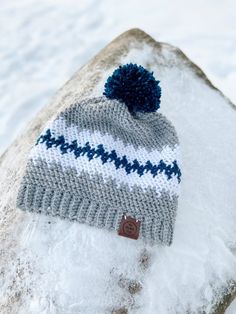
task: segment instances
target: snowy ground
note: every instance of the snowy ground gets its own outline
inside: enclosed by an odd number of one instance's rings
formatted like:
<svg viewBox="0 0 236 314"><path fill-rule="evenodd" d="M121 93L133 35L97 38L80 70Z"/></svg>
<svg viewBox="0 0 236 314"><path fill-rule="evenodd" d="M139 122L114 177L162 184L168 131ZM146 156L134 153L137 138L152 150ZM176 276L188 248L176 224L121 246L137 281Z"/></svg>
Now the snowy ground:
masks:
<svg viewBox="0 0 236 314"><path fill-rule="evenodd" d="M0 303L11 305L16 310L9 313L52 314L100 314L111 313L108 309L125 305L132 314L159 314L199 313L200 309L205 309L205 313L211 313L212 304L219 298L223 286L227 285L229 280L236 280L236 261L235 250L236 244L235 213L236 159L235 124L236 112L219 93L212 89L190 69L182 65L180 57L166 47L158 54L154 54L149 46L142 50L132 49L126 57L122 58L123 63L133 61L143 65L151 64L156 77L160 78L163 93L162 97L161 110L175 125L180 138L183 169L183 178L174 241L171 247L147 247L150 255L150 267L143 276L138 260L144 247L141 242L131 242L112 233L60 219L20 212L12 206L6 210L4 206L10 201L16 187L11 178L17 172L18 179L24 170L17 166L23 162L25 147L20 144L11 148L5 158L5 165L0 175L0 195L5 194L0 200L0 226L10 224L15 215L21 215L21 221L11 227L14 231L8 231L4 236L9 239L10 244L17 243L17 248L3 247L3 256L7 259L0 261L3 277L0 283ZM132 296L127 293L127 287L120 286L120 278L139 281L143 287L140 294ZM92 96L101 95L106 77L110 74L110 70L104 74ZM22 303L20 307L13 299L20 294ZM70 83L73 95L77 86ZM23 151L18 153L19 145ZM44 111L45 120L48 112Z"/></svg>
<svg viewBox="0 0 236 314"><path fill-rule="evenodd" d="M232 1L181 1L150 1L125 1L126 6L108 0L98 1L56 1L45 1L11 1L1 2L0 51L2 61L0 83L1 97L0 114L0 149L5 148L32 116L49 100L52 95L71 75L74 71L114 37L130 27L138 26L154 36L157 40L166 41L178 46L203 68L216 85L222 89L231 99L236 101L236 93L233 87L233 81L236 76L235 39L235 26ZM148 292L144 299L147 304L142 304L142 300L136 301L148 309L147 313L173 313L177 306L182 312L190 307L193 311L201 304L210 307L210 303L216 290L226 283L228 279L235 278L236 260L231 248L235 246L235 198L234 191L235 181L233 161L236 157L235 135L231 131L235 131L232 108L226 104L225 100L194 77L191 73L167 72L163 69L159 74L164 88L163 109L175 123L183 143L185 174L174 243L171 248L161 248L153 253L155 257L145 288ZM139 242L135 246L118 241L109 235L55 219L49 225L46 217L33 217L29 214L26 218L23 232L21 236L21 250L19 258L25 262L28 258L34 263L34 281L30 286L34 294L22 310L24 314L27 308L31 313L57 313L58 306L62 313L79 313L77 309L92 303L96 306L102 300L107 303L106 294L112 285L108 286L106 291L101 289L104 278L110 276L110 265L115 264L130 275L136 275L137 267L131 263L139 250ZM184 103L182 95L173 93L177 90L186 90ZM127 251L130 263L121 264ZM98 294L94 296L91 290L91 284ZM106 243L106 259L103 258L104 250L104 243ZM179 119L179 111L173 108L180 108L183 115ZM228 314L235 314L234 305ZM142 63L142 56L134 59ZM115 268L114 277L121 270ZM213 167L224 171L211 171ZM95 282L86 281L90 277ZM79 277L83 285L78 285ZM8 269L14 270L11 264ZM125 61L131 61L131 56ZM189 131L192 137L187 136Z"/></svg>
<svg viewBox="0 0 236 314"><path fill-rule="evenodd" d="M2 0L0 12L0 57L1 61L0 80L0 152L6 148L27 122L50 98L55 92L73 73L77 69L95 54L106 44L117 35L126 30L133 27L141 28L153 36L156 40L168 42L179 47L192 59L205 70L210 79L229 97L236 103L236 89L234 88L236 76L236 2L232 0L219 1L213 0L204 1L170 0L129 0L123 1L97 0L40 0Z"/></svg>

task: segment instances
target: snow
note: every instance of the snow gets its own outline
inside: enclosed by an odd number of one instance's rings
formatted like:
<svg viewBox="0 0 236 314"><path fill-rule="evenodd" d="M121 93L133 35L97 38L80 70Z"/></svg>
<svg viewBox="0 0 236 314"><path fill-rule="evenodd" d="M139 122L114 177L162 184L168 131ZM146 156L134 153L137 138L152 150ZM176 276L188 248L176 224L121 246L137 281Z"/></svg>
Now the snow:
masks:
<svg viewBox="0 0 236 314"><path fill-rule="evenodd" d="M128 240L106 231L59 219L26 213L21 228L23 232L18 234L19 246L17 256L21 267L29 271L15 284L24 296L23 303L17 313L57 313L64 314L81 313L85 314L96 313L100 314L111 313L112 308L118 308L124 305L129 309L129 313L166 314L184 313L188 311L195 313L202 309L208 314L216 300L221 296L223 287L231 280L236 280L236 259L233 249L236 245L235 214L236 195L233 193L236 182L236 165L232 162L236 159L235 124L235 110L220 94L209 87L189 70L178 67L167 67L159 64L153 68L156 77L160 79L163 92L161 109L175 125L180 138L182 153L183 177L182 188L176 225L174 242L171 247L145 247L150 258L150 267L144 272L139 261L145 248L141 242ZM144 65L153 58L152 51L148 47L142 51L133 50L121 61L125 62L133 61ZM127 292L128 288L121 285L122 279L140 283L143 287L139 294L132 295ZM2 290L4 292L11 281L17 265L11 265ZM105 79L110 73L105 72L103 80L92 96L101 94ZM173 57L167 47L162 51L166 59Z"/></svg>
<svg viewBox="0 0 236 314"><path fill-rule="evenodd" d="M123 1L95 0L44 0L40 1L30 0L2 0L1 4L0 19L0 55L1 61L0 88L1 97L0 112L0 153L6 148L26 124L76 70L121 32L133 27L139 27L160 41L168 42L179 47L192 59L205 70L209 77L227 96L236 102L236 91L234 87L236 76L236 37L235 28L236 24L235 13L236 3L232 0L219 1L211 0L206 1L182 0L173 1L159 0L142 1L138 0L127 0L124 5Z"/></svg>
<svg viewBox="0 0 236 314"><path fill-rule="evenodd" d="M125 305L131 314L155 314L196 313L203 308L206 314L211 313L212 305L222 292L221 288L232 280L236 280L236 265L235 248L236 244L235 213L236 158L235 125L236 112L219 93L210 88L189 70L178 67L166 67L160 64L153 68L155 75L160 79L163 92L161 110L175 125L180 138L182 154L183 179L174 239L172 247L145 247L150 258L150 267L144 271L139 261L144 248L141 242L123 238L109 232L58 219L26 213L17 233L20 245L16 251L17 257L11 264L0 265L6 270L4 280L0 284L0 304L13 293L23 296L21 307L16 303L13 313L46 314L50 313L71 314L75 313L92 314L111 313L112 308ZM216 81L223 85L231 79L234 63L232 49L226 49L219 43L230 42L234 35L231 31L233 25L231 9L214 0L214 16L209 14L213 1L197 3L204 6L203 17L199 25L200 14L193 2L186 2L186 15L175 15L179 1L169 7L161 0L158 6L151 1L148 6L135 6L136 12L128 18L135 1L126 1L125 11L117 2L116 11L108 1L81 1L80 6L71 1L61 2L57 7L53 1L18 1L3 2L2 8L7 48L0 50L5 59L1 87L3 94L1 108L1 143L3 148L35 113L79 66L90 58L100 48L117 34L135 23L159 39L177 44L182 48L201 62ZM123 63L131 61L144 65L153 58L152 51L147 47L141 52L134 49L123 59ZM223 54L226 61L224 82L210 66L213 55L216 65ZM122 279L139 282L143 287L139 294L130 295ZM100 96L106 78L110 73L105 72L103 79L94 93ZM203 54L204 43L212 48L212 55ZM167 48L163 52L167 62L174 55ZM219 9L222 21L218 26L219 17L214 18ZM219 39L211 38L212 28ZM215 48L219 46L222 51L215 55ZM168 20L163 15L164 8L166 13ZM208 38L208 44L201 37ZM197 30L193 22L198 22ZM224 22L227 17L229 26ZM201 50L202 56L196 56ZM91 10L96 4L96 11ZM229 30L225 41L226 30ZM193 44L192 35L196 38Z"/></svg>

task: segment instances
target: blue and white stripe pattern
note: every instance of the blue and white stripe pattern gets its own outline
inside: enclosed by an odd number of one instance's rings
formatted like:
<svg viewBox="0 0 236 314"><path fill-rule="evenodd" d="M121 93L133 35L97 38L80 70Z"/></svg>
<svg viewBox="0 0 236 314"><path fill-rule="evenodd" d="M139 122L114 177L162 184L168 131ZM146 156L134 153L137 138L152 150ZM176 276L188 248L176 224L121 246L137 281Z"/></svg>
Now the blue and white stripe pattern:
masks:
<svg viewBox="0 0 236 314"><path fill-rule="evenodd" d="M135 149L132 145L125 145L119 140L114 140L112 136L108 134L103 134L98 131L92 133L88 130L82 130L78 133L78 126L73 126L67 127L65 122L61 117L51 124L51 128L47 128L38 139L35 147L31 152L31 158L36 162L39 157L48 163L59 163L66 171L66 168L75 168L78 174L84 170L92 174L101 174L105 181L110 176L117 181L118 184L125 183L131 188L135 185L140 185L142 188L155 187L158 194L163 191L169 192L171 195L178 193L179 184L181 180L181 172L179 166L179 146L173 147L165 146L161 152L156 150L148 151L144 148Z"/></svg>

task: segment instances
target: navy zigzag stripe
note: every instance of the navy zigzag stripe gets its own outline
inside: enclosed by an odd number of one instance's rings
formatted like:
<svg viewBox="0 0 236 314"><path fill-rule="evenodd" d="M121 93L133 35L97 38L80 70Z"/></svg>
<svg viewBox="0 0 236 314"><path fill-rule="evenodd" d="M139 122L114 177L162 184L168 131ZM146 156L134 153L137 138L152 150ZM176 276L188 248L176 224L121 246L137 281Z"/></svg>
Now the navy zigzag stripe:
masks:
<svg viewBox="0 0 236 314"><path fill-rule="evenodd" d="M172 176L177 176L179 183L181 179L181 172L176 160L173 161L172 165L168 165L162 160L160 160L159 164L152 164L150 160L147 161L145 165L140 164L136 159L132 162L128 162L126 155L119 157L114 149L110 152L106 152L102 144L98 144L96 148L92 148L88 142L83 146L78 146L76 139L70 143L66 142L63 135L56 137L58 138L53 137L50 129L48 129L45 134L40 136L37 141L36 145L45 143L48 149L53 147L59 147L61 154L72 152L74 152L75 158L79 158L82 154L84 157L85 153L89 160L100 157L103 164L107 162L114 162L116 169L123 167L127 174L135 171L141 176L148 172L150 172L154 178L156 176L160 173L164 172L168 179L168 180L172 178Z"/></svg>

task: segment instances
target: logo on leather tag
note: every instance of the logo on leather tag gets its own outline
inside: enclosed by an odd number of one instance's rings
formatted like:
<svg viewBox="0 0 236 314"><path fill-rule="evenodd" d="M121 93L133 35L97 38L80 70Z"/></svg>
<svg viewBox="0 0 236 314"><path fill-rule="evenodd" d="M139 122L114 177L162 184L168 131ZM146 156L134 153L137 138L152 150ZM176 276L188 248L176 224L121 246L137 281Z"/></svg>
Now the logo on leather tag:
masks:
<svg viewBox="0 0 236 314"><path fill-rule="evenodd" d="M138 239L139 235L140 227L141 222L129 216L123 216L121 221L120 226L118 233L119 235L133 239Z"/></svg>

